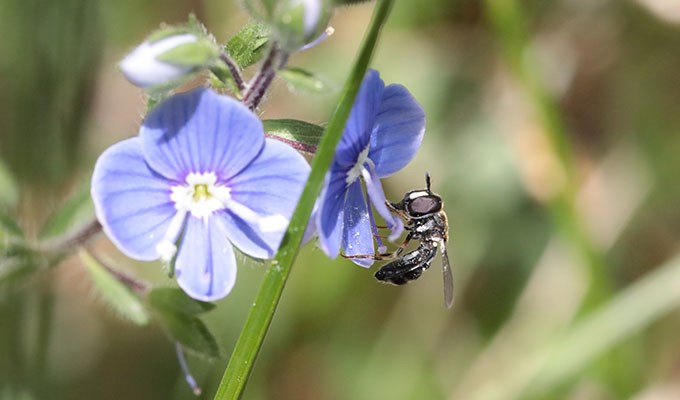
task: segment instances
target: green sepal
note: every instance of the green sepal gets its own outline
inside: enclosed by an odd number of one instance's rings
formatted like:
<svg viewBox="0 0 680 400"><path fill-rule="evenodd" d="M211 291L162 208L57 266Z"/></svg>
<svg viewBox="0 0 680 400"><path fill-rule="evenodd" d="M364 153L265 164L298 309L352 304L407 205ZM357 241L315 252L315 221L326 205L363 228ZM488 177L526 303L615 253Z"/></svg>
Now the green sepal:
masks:
<svg viewBox="0 0 680 400"><path fill-rule="evenodd" d="M269 39L270 32L266 26L260 23L254 22L250 22L245 27L227 42L226 49L229 54L241 69L243 69L260 61L264 55Z"/></svg>
<svg viewBox="0 0 680 400"><path fill-rule="evenodd" d="M149 43L155 42L171 36L180 35L188 33L196 35L198 37L204 37L208 36L208 32L205 26L198 20L194 13L189 14L187 23L184 25L169 25L163 24L160 28L149 35L146 39Z"/></svg>
<svg viewBox="0 0 680 400"><path fill-rule="evenodd" d="M148 295L149 303L155 308L161 310L169 310L188 315L195 315L207 312L215 308L214 304L193 299L184 293L181 289L175 288L155 288Z"/></svg>
<svg viewBox="0 0 680 400"><path fill-rule="evenodd" d="M316 94L329 93L336 90L327 81L322 79L310 72L301 68L295 67L287 67L278 72L279 76L285 80L291 90L297 90Z"/></svg>
<svg viewBox="0 0 680 400"><path fill-rule="evenodd" d="M262 120L265 132L269 136L282 141L301 151L308 153L314 153L323 135L324 129L323 127L303 121L291 119L271 119L271 120Z"/></svg>
<svg viewBox="0 0 680 400"><path fill-rule="evenodd" d="M39 237L42 238L54 237L63 234L71 228L80 220L93 215L93 204L90 198L90 182L84 182L75 194L70 198L55 212L51 215L40 231Z"/></svg>
<svg viewBox="0 0 680 400"><path fill-rule="evenodd" d="M95 287L103 300L110 306L120 315L136 324L143 325L149 323L149 318L145 309L139 298L126 286L117 279L102 265L84 249L81 249L78 254L83 264L89 272Z"/></svg>
<svg viewBox="0 0 680 400"><path fill-rule="evenodd" d="M220 358L220 353L217 342L204 323L198 318L192 315L176 311L172 308L158 307L154 306L158 312L158 316L161 323L173 340L179 342L185 349L209 358Z"/></svg>
<svg viewBox="0 0 680 400"><path fill-rule="evenodd" d="M206 67L212 64L218 56L219 51L216 45L207 39L198 39L196 42L184 43L173 48L156 56L156 60L174 65L197 68L202 67Z"/></svg>

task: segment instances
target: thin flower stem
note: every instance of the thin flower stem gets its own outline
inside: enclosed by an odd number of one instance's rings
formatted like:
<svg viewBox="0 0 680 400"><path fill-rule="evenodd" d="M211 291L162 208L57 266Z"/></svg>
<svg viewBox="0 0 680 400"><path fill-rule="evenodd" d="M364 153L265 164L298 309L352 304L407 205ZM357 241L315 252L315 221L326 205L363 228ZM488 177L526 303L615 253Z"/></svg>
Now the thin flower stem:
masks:
<svg viewBox="0 0 680 400"><path fill-rule="evenodd" d="M52 333L54 314L54 297L51 279L48 275L43 281L38 296L38 301L37 305L39 314L36 344L35 359L31 375L36 377L36 390L41 394L46 396L49 392L49 385L46 372L48 371L49 344L52 337Z"/></svg>
<svg viewBox="0 0 680 400"><path fill-rule="evenodd" d="M127 287L132 291L136 293L141 295L147 293L150 288L148 284L111 266L108 262L106 262L99 257L88 249L85 249L90 256L106 270L109 274Z"/></svg>
<svg viewBox="0 0 680 400"><path fill-rule="evenodd" d="M181 370L184 376L185 380L192 390L193 394L199 397L202 393L202 390L191 373L182 346L179 342L175 342L175 347L178 360Z"/></svg>
<svg viewBox="0 0 680 400"><path fill-rule="evenodd" d="M231 57L225 52L221 52L220 59L224 62L228 69L234 81L239 92L242 93L246 89L246 85L242 76L239 68Z"/></svg>
<svg viewBox="0 0 680 400"><path fill-rule="evenodd" d="M243 98L243 102L249 109L254 110L258 107L272 82L278 70L284 66L288 60L289 54L281 50L278 44L274 43L271 48L260 69L251 82L246 90Z"/></svg>
<svg viewBox="0 0 680 400"><path fill-rule="evenodd" d="M101 233L102 227L98 220L94 218L74 232L70 232L61 237L43 244L39 249L42 253L52 256L57 260L66 255L70 254L78 248L86 244L97 235Z"/></svg>
<svg viewBox="0 0 680 400"><path fill-rule="evenodd" d="M316 199L321 189L324 177L332 161L336 146L339 141L359 88L367 70L378 40L380 32L386 21L394 1L390 0L379 0L376 5L372 19L355 63L346 82L338 105L327 126L312 163L310 175L276 257L266 274L235 347L215 396L215 400L240 399L275 312L284 287L296 257L311 213Z"/></svg>

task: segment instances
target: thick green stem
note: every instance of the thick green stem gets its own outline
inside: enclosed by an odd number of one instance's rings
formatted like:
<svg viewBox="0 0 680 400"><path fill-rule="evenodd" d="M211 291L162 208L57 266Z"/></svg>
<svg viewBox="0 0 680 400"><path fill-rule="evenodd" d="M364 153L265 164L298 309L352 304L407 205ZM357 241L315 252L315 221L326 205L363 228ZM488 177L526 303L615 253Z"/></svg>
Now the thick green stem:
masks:
<svg viewBox="0 0 680 400"><path fill-rule="evenodd" d="M387 19L394 0L378 0L369 28L363 42L357 59L346 82L337 107L330 119L313 161L308 181L284 238L280 249L266 274L236 345L215 396L215 400L240 399L280 299L284 287L299 249L306 227L316 199L321 189L324 177L332 161L334 153L362 81L365 75L376 46L380 32Z"/></svg>

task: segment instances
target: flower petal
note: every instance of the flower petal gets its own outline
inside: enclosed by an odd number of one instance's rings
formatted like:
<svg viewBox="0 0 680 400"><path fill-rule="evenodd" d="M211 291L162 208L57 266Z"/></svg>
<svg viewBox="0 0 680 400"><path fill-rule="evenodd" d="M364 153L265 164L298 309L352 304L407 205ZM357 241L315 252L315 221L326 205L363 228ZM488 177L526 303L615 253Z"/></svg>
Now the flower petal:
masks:
<svg viewBox="0 0 680 400"><path fill-rule="evenodd" d="M231 201L239 205L236 207L227 205L227 211L223 214L229 238L236 247L247 255L258 258L272 258L278 248L303 189L310 171L309 165L299 153L287 145L276 140L267 139L263 150L251 164L237 175L225 182L230 189ZM255 219L250 216L254 213Z"/></svg>
<svg viewBox="0 0 680 400"><path fill-rule="evenodd" d="M175 270L179 286L191 297L203 301L214 301L224 297L232 290L236 277L236 258L230 243L227 238L226 229L219 219L215 218L202 219L193 217L189 217L186 224L185 233L180 245L175 264Z"/></svg>
<svg viewBox="0 0 680 400"><path fill-rule="evenodd" d="M317 224L319 241L319 245L329 258L335 258L339 253L342 235L346 194L345 174L329 172L326 176L326 180L319 198L319 207L317 215Z"/></svg>
<svg viewBox="0 0 680 400"><path fill-rule="evenodd" d="M390 241L393 241L400 236L403 231L403 223L400 218L391 212L386 205L386 199L380 180L372 166L369 164L368 168L364 168L362 172L368 195L373 205L377 211L385 221L391 233L388 237Z"/></svg>
<svg viewBox="0 0 680 400"><path fill-rule="evenodd" d="M360 153L369 146L373 129L379 110L381 98L384 88L384 84L380 77L378 72L374 70L369 70L366 75L362 83L346 124L344 131L335 153L333 170L347 170L354 166Z"/></svg>
<svg viewBox="0 0 680 400"><path fill-rule="evenodd" d="M129 257L140 260L151 260L159 258L155 247L163 238L176 211L170 197L170 184L166 179L152 171L144 161L140 138L132 138L113 145L100 156L94 168L91 191L97 217L107 235L116 246Z"/></svg>
<svg viewBox="0 0 680 400"><path fill-rule="evenodd" d="M375 251L374 248L374 241L369 213L359 179L349 186L345 203L344 218L344 222L342 236L342 245L344 254L348 256L359 255L373 255ZM354 258L350 260L356 264L367 268L373 264L373 260L366 258Z"/></svg>
<svg viewBox="0 0 680 400"><path fill-rule="evenodd" d="M371 137L371 145L368 157L374 162L377 174L381 178L388 176L403 168L413 158L421 143L425 129L425 113L420 105L404 86L392 84L386 87L382 95L380 106L375 122L376 126Z"/></svg>
<svg viewBox="0 0 680 400"><path fill-rule="evenodd" d="M160 104L147 116L140 129L145 159L156 172L171 179L182 181L191 172L201 173L208 172L215 172L219 180L225 180L237 174L259 154L264 144L264 132L260 119L242 104L231 98L219 95L210 89L197 89L189 92L175 95Z"/></svg>

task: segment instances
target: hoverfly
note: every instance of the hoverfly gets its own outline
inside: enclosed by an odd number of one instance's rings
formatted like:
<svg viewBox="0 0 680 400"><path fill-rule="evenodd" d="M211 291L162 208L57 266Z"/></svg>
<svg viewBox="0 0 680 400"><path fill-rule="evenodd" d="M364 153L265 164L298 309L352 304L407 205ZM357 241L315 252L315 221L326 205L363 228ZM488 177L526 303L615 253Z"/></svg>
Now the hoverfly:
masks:
<svg viewBox="0 0 680 400"><path fill-rule="evenodd" d="M393 260L380 268L374 276L380 281L397 285L402 285L419 278L425 270L430 267L437 253L437 247L442 255L445 306L451 308L453 301L453 279L446 248L448 237L448 224L443 202L440 196L431 191L431 180L429 174L426 174L426 189L417 189L407 192L399 203L385 202L391 211L401 217L405 223L405 228L408 232L404 241L395 252L364 256L345 256L349 258L371 258L375 260ZM411 240L419 241L417 248L402 255Z"/></svg>

